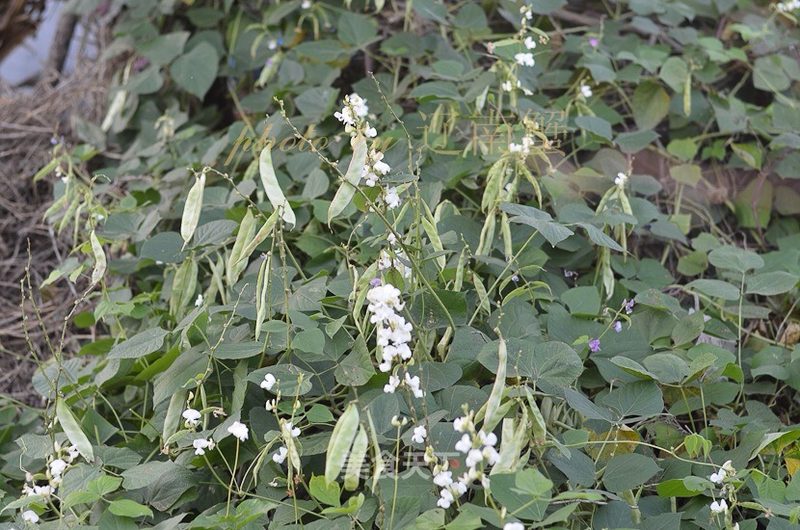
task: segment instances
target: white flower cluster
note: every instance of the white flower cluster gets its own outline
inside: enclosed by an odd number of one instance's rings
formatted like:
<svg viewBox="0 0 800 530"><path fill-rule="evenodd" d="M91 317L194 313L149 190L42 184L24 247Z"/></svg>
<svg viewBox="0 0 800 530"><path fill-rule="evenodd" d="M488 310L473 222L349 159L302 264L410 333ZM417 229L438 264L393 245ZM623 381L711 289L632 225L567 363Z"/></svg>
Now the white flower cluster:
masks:
<svg viewBox="0 0 800 530"><path fill-rule="evenodd" d="M281 433L285 440L287 439L299 437L301 430L297 427L293 426L293 423L285 420L281 420ZM272 456L272 460L278 464L283 464L289 452L286 446L282 444Z"/></svg>
<svg viewBox="0 0 800 530"><path fill-rule="evenodd" d="M334 113L335 118L345 125L345 131L349 133L354 137L359 133L363 133L367 138L374 138L378 133L366 120L369 110L365 100L355 93L344 96L344 107L339 111Z"/></svg>
<svg viewBox="0 0 800 530"><path fill-rule="evenodd" d="M456 450L466 455L465 463L469 469L454 481L452 474L448 469L448 461L434 467L434 483L441 488L440 495L437 505L445 509L449 508L453 502L464 494L475 481L479 481L485 489L489 487L489 478L485 467L499 463L499 454L495 448L498 440L494 433L486 433L482 430L476 430L473 420L475 414L471 412L466 416L454 420L454 430L463 434L461 438L455 445Z"/></svg>
<svg viewBox="0 0 800 530"><path fill-rule="evenodd" d="M335 118L345 125L345 130L354 137L361 132L366 138L373 138L377 137L377 130L366 121L369 111L366 100L354 93L344 97L344 107L339 111L334 113ZM368 152L366 163L362 169L362 177L368 187L375 187L383 176L389 173L391 167L383 161L384 153L372 148ZM387 209L394 209L400 206L401 202L398 191L395 187L386 186L377 201L386 205Z"/></svg>
<svg viewBox="0 0 800 530"><path fill-rule="evenodd" d="M55 453L47 459L49 460L43 477L26 472L26 481L22 489L22 493L27 496L39 496L47 498L55 494L57 489L61 483L65 472L80 454L78 449L74 446L70 446L62 447L59 442L55 442L54 447ZM39 516L34 510L26 510L21 514L23 521L34 524L39 521ZM39 480L47 480L46 484L41 485L36 483Z"/></svg>
<svg viewBox="0 0 800 530"><path fill-rule="evenodd" d="M791 12L797 10L800 6L800 0L788 0L790 1L780 2L775 4L775 8L778 12L785 13Z"/></svg>
<svg viewBox="0 0 800 530"><path fill-rule="evenodd" d="M530 153L530 149L534 144L534 139L527 135L522 138L522 144L512 143L514 142L509 143L509 152L518 154L522 155L523 158L528 156Z"/></svg>
<svg viewBox="0 0 800 530"><path fill-rule="evenodd" d="M412 351L409 345L412 338L413 325L398 313L404 306L399 289L388 283L373 285L367 293L368 305L367 309L370 314L370 322L377 326L377 343L381 357L379 368L382 372L392 372L396 362L403 363L412 358ZM412 376L406 371L402 379L396 372L390 375L389 381L384 387L384 393L394 393L397 388L403 384L418 398L423 397L424 393L420 387L420 380L418 376Z"/></svg>
<svg viewBox="0 0 800 530"><path fill-rule="evenodd" d="M624 188L628 180L628 176L624 173L620 171L614 180L614 183L620 188Z"/></svg>
<svg viewBox="0 0 800 530"><path fill-rule="evenodd" d="M592 89L589 85L585 84L581 84L580 89L581 94L584 98L588 98L592 97L593 93Z"/></svg>
<svg viewBox="0 0 800 530"><path fill-rule="evenodd" d="M735 477L736 471L732 464L732 460L728 460L722 465L718 471L713 473L708 477L710 481L716 485L721 486L721 495L725 496L729 489L733 487L729 482ZM725 499L722 499L713 501L709 506L711 512L716 515L728 513L729 507ZM738 522L732 526L738 530Z"/></svg>
<svg viewBox="0 0 800 530"><path fill-rule="evenodd" d="M398 271L403 278L409 278L412 272L411 268L404 263L404 261L408 261L408 258L404 251L400 248L393 248L392 253L384 249L381 252L377 264L378 270L383 271L390 269L394 269ZM390 234L390 242L394 241L393 234Z"/></svg>
<svg viewBox="0 0 800 530"><path fill-rule="evenodd" d="M374 187L380 179L380 177L386 175L391 169L391 167L383 161L384 155L383 153L374 149L371 149L368 155L366 163L362 171L362 176L365 180L365 184L370 187Z"/></svg>

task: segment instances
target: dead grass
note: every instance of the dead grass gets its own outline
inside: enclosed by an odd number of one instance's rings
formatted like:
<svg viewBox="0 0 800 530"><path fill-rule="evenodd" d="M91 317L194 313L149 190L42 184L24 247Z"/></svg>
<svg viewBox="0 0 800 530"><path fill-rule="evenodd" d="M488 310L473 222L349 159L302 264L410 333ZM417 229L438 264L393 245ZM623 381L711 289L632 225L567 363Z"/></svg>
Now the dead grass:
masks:
<svg viewBox="0 0 800 530"><path fill-rule="evenodd" d="M100 119L105 105L108 74L105 65L82 61L69 78L53 73L45 74L33 88L15 89L0 85L0 393L25 402L37 401L30 387L31 376L36 366L35 358L44 359L50 356L49 342L59 335L64 318L76 298L73 289L62 280L42 293L36 288L65 257L72 247L67 235L57 235L43 219L43 214L50 204L52 196L52 175L37 183L33 182L32 176L50 160L52 138L61 139L69 147L80 142L73 132L73 116L96 122ZM30 262L30 280L34 290L31 301L22 306L20 284ZM68 337L66 350L75 349L75 337ZM23 314L28 316L28 341L23 328ZM36 321L33 303L41 316L41 322Z"/></svg>

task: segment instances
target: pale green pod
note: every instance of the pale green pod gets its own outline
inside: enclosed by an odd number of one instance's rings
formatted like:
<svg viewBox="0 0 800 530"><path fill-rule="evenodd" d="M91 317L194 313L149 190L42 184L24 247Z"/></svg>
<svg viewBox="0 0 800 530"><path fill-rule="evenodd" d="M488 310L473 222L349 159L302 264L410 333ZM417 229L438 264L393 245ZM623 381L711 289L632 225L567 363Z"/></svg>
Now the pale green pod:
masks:
<svg viewBox="0 0 800 530"><path fill-rule="evenodd" d="M274 209L281 212L281 216L284 221L294 227L296 223L296 217L288 201L280 188L273 165L271 154L271 146L267 145L261 152L259 159L259 170L261 181L267 196Z"/></svg>
<svg viewBox="0 0 800 530"><path fill-rule="evenodd" d="M325 478L327 482L335 481L345 463L351 445L359 427L359 416L358 409L355 403L351 403L336 423L328 445L325 472Z"/></svg>
<svg viewBox="0 0 800 530"><path fill-rule="evenodd" d="M266 316L270 282L271 255L267 255L263 260L259 270L256 288L256 307L255 336L256 341L259 339L262 326Z"/></svg>
<svg viewBox="0 0 800 530"><path fill-rule="evenodd" d="M106 257L103 249L98 239L94 230L91 231L90 238L91 246L95 263L94 266L91 280L93 285L99 282L104 275L107 267Z"/></svg>
<svg viewBox="0 0 800 530"><path fill-rule="evenodd" d="M206 178L204 171L196 179L194 184L188 193L183 212L181 226L181 236L184 242L184 248L192 238L194 234L198 224L203 202L203 196Z"/></svg>
<svg viewBox="0 0 800 530"><path fill-rule="evenodd" d="M534 442L538 445L542 446L546 442L547 434L546 421L533 396L529 389L525 386L526 395L529 407L531 411L533 423L532 424Z"/></svg>
<svg viewBox="0 0 800 530"><path fill-rule="evenodd" d="M523 409L523 415L518 421L508 418L504 419L502 423L502 440L499 451L500 456L498 462L492 469L490 474L515 472L520 464L520 454L528 440L527 432L528 426L528 420L527 411Z"/></svg>
<svg viewBox="0 0 800 530"><path fill-rule="evenodd" d="M278 216L278 212L276 209L267 219L255 235L245 246L238 257L239 261L248 259L253 252L273 231L277 223Z"/></svg>
<svg viewBox="0 0 800 530"><path fill-rule="evenodd" d="M506 160L502 158L491 166L487 173L487 177L481 203L481 210L487 212L493 209L498 198L504 183L504 178L506 167Z"/></svg>
<svg viewBox="0 0 800 530"><path fill-rule="evenodd" d="M431 221L423 217L421 220L423 228L431 243L431 244L435 251L440 252L444 250L444 248L436 228ZM440 255L435 258L440 270L444 270L446 266L446 259L444 255Z"/></svg>
<svg viewBox="0 0 800 530"><path fill-rule="evenodd" d="M173 279L169 303L170 314L177 318L182 310L191 303L197 284L198 267L194 259L187 258L183 263L176 271Z"/></svg>
<svg viewBox="0 0 800 530"><path fill-rule="evenodd" d="M475 254L478 256L489 254L491 249L494 238L496 222L496 217L494 211L493 211L488 214L480 235L479 244Z"/></svg>
<svg viewBox="0 0 800 530"><path fill-rule="evenodd" d="M354 441L347 464L344 481L344 488L349 491L354 491L358 488L360 471L365 460L368 447L368 437L366 432L363 427L359 426L358 433Z"/></svg>
<svg viewBox="0 0 800 530"><path fill-rule="evenodd" d="M351 145L353 149L353 155L344 178L333 199L329 207L327 219L329 225L334 218L341 214L350 203L356 192L357 187L362 177L362 173L366 160L368 148L365 137L359 134L351 140Z"/></svg>
<svg viewBox="0 0 800 530"><path fill-rule="evenodd" d="M252 239L256 229L255 219L250 210L248 209L240 225L238 233L232 249L226 264L226 281L228 286L231 287L238 281L239 277L247 265L247 261L241 258L245 248Z"/></svg>
<svg viewBox="0 0 800 530"><path fill-rule="evenodd" d="M507 215L505 212L501 212L501 232L503 241L504 249L504 253L506 260L510 261L513 256L513 243L511 234L510 223Z"/></svg>
<svg viewBox="0 0 800 530"><path fill-rule="evenodd" d="M56 415L68 439L78 450L81 455L89 462L93 462L94 458L93 448L88 438L81 428L80 425L72 413L69 407L63 399L58 399L56 405Z"/></svg>
<svg viewBox="0 0 800 530"><path fill-rule="evenodd" d="M107 113L101 125L101 130L105 132L109 131L113 125L114 121L120 114L123 109L126 99L127 92L123 90L118 90L114 97Z"/></svg>
<svg viewBox="0 0 800 530"><path fill-rule="evenodd" d="M689 73L686 78L684 83L683 92L683 112L686 117L691 116L691 99L692 77L691 73Z"/></svg>
<svg viewBox="0 0 800 530"><path fill-rule="evenodd" d="M181 415L186 397L187 391L183 389L179 389L171 397L164 423L162 433L162 442L164 447L168 446L171 438L177 431L180 421Z"/></svg>
<svg viewBox="0 0 800 530"><path fill-rule="evenodd" d="M479 307L488 314L491 313L491 308L489 299L488 294L480 278L477 274L473 272L472 275L473 284L476 290L478 296L479 302Z"/></svg>
<svg viewBox="0 0 800 530"><path fill-rule="evenodd" d="M380 478L385 468L385 463L384 463L373 420L370 412L367 408L367 418L370 430L370 442L373 452L373 460L374 464L373 475L371 483L371 490L375 492Z"/></svg>
<svg viewBox="0 0 800 530"><path fill-rule="evenodd" d="M483 426L483 430L487 432L493 429L500 419L498 411L505 388L505 382L507 366L507 349L505 340L501 338L499 342L498 351L498 366L492 390L486 405L486 411L484 415Z"/></svg>

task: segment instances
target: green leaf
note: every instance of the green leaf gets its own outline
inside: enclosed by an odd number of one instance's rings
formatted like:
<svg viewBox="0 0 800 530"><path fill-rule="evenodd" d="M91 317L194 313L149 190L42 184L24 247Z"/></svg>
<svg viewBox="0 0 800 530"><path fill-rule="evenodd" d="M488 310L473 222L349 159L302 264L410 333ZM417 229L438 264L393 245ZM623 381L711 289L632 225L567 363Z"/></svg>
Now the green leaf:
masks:
<svg viewBox="0 0 800 530"><path fill-rule="evenodd" d="M146 516L153 517L153 511L148 507L129 499L119 499L111 502L109 506L109 511L114 514L122 517L135 518L144 517Z"/></svg>
<svg viewBox="0 0 800 530"><path fill-rule="evenodd" d="M770 92L780 92L789 88L791 81L784 70L782 62L779 55L773 53L773 55L758 57L753 64L753 85L758 89Z"/></svg>
<svg viewBox="0 0 800 530"><path fill-rule="evenodd" d="M58 399L56 405L56 414L64 432L69 440L78 450L83 457L90 463L94 461L94 454L92 445L80 426L69 407L63 399Z"/></svg>
<svg viewBox="0 0 800 530"><path fill-rule="evenodd" d="M605 119L595 116L580 116L575 119L575 123L578 127L610 141L612 138L612 131L610 123Z"/></svg>
<svg viewBox="0 0 800 530"><path fill-rule="evenodd" d="M684 138L682 139L675 139L670 141L667 147L669 153L682 161L687 162L691 161L696 155L698 151L698 146L694 139L690 138Z"/></svg>
<svg viewBox="0 0 800 530"><path fill-rule="evenodd" d="M596 287L592 286L581 286L567 290L561 295L561 299L569 309L571 314L578 316L595 316L599 314L601 305L600 295Z"/></svg>
<svg viewBox="0 0 800 530"><path fill-rule="evenodd" d="M740 226L746 228L766 228L770 221L772 213L773 195L773 184L767 180L754 179L737 195L734 201L735 210Z"/></svg>
<svg viewBox="0 0 800 530"><path fill-rule="evenodd" d="M732 246L723 246L712 250L709 254L709 262L717 268L736 271L744 274L749 271L755 269L761 269L764 265L764 261L757 253Z"/></svg>
<svg viewBox="0 0 800 530"><path fill-rule="evenodd" d="M342 385L356 387L361 386L367 383L375 373L374 369L367 346L363 338L359 335L356 340L351 351L337 366L335 372L336 381Z"/></svg>
<svg viewBox="0 0 800 530"><path fill-rule="evenodd" d="M679 57L673 56L666 60L660 70L659 76L675 93L683 93L686 82L689 75L689 69L685 61Z"/></svg>
<svg viewBox="0 0 800 530"><path fill-rule="evenodd" d="M639 130L637 131L625 132L617 135L614 141L620 148L623 153L632 154L639 152L656 140L659 136L654 130Z"/></svg>
<svg viewBox="0 0 800 530"><path fill-rule="evenodd" d="M747 294L754 294L766 296L771 296L788 292L796 286L799 278L792 274L782 271L776 271L754 275L748 279L746 290Z"/></svg>
<svg viewBox="0 0 800 530"><path fill-rule="evenodd" d="M139 358L159 350L163 345L165 337L170 333L158 327L148 329L113 347L108 356L111 359L122 359Z"/></svg>
<svg viewBox="0 0 800 530"><path fill-rule="evenodd" d="M377 29L374 18L359 14L347 11L339 18L338 31L338 35L339 39L348 44L358 47L362 47L372 41L377 35Z"/></svg>
<svg viewBox="0 0 800 530"><path fill-rule="evenodd" d="M675 181L692 187L696 187L702 177L701 169L698 165L690 164L684 164L671 167L670 170L670 175Z"/></svg>
<svg viewBox="0 0 800 530"><path fill-rule="evenodd" d="M665 118L669 111L670 99L667 93L661 85L655 82L647 81L638 85L633 94L632 101L632 106L634 119L639 129L653 129Z"/></svg>
<svg viewBox="0 0 800 530"><path fill-rule="evenodd" d="M214 46L206 42L199 42L192 50L176 59L170 67L170 73L176 84L188 92L202 100L217 76L219 59L218 53Z"/></svg>
<svg viewBox="0 0 800 530"><path fill-rule="evenodd" d="M688 288L694 289L714 298L720 298L726 300L738 300L740 295L738 287L725 281L713 279L698 279L687 284Z"/></svg>
<svg viewBox="0 0 800 530"><path fill-rule="evenodd" d="M619 493L636 488L644 484L659 472L660 468L653 459L636 453L618 455L611 459L608 463L603 474L603 482L607 490L617 493Z"/></svg>
<svg viewBox="0 0 800 530"><path fill-rule="evenodd" d="M179 31L161 35L143 42L142 44L137 47L140 54L150 60L150 62L156 65L163 65L167 64L183 52L184 46L190 35L189 31Z"/></svg>
<svg viewBox="0 0 800 530"><path fill-rule="evenodd" d="M662 393L657 384L647 381L628 383L614 389L610 392L598 399L603 405L615 409L621 418L632 416L643 417L652 417L662 413L664 406Z"/></svg>
<svg viewBox="0 0 800 530"><path fill-rule="evenodd" d="M323 332L317 328L312 328L301 331L295 335L292 341L292 347L296 349L307 353L321 355L323 352L325 344L325 338Z"/></svg>
<svg viewBox="0 0 800 530"><path fill-rule="evenodd" d="M512 222L525 224L534 228L554 247L559 243L571 236L574 232L568 228L552 220L552 218L548 213L529 206L509 203L501 203L500 209L513 217L508 220Z"/></svg>
<svg viewBox="0 0 800 530"><path fill-rule="evenodd" d="M309 482L309 493L315 498L321 502L329 506L340 506L341 504L340 500L341 490L339 484L334 481L326 481L325 477L314 475Z"/></svg>
<svg viewBox="0 0 800 530"><path fill-rule="evenodd" d="M671 338L676 346L680 346L694 341L704 331L704 319L703 314L699 312L682 317L676 325L671 334Z"/></svg>

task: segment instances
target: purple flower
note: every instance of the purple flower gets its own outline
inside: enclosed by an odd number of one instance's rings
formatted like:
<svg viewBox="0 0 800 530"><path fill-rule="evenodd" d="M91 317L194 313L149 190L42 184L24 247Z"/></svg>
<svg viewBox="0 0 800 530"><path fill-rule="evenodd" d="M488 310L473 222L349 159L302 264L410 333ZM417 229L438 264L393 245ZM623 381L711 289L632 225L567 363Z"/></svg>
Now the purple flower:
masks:
<svg viewBox="0 0 800 530"><path fill-rule="evenodd" d="M601 350L600 346L600 342L599 338L593 338L588 343L590 351L593 353L597 353Z"/></svg>
<svg viewBox="0 0 800 530"><path fill-rule="evenodd" d="M381 285L382 283L381 279L376 277L369 281L371 287L377 287Z"/></svg>
<svg viewBox="0 0 800 530"><path fill-rule="evenodd" d="M149 67L150 62L147 58L143 57L138 57L133 63L132 67L133 71L137 73L143 71L148 65Z"/></svg>
<svg viewBox="0 0 800 530"><path fill-rule="evenodd" d="M626 314L630 315L633 311L634 305L635 305L635 301L633 299L629 300L624 298L623 302L623 306L626 313Z"/></svg>
<svg viewBox="0 0 800 530"><path fill-rule="evenodd" d="M613 325L613 328L616 333L620 333L622 330L622 323L619 321L615 321Z"/></svg>
<svg viewBox="0 0 800 530"><path fill-rule="evenodd" d="M589 38L589 43L591 47L596 48L597 48L599 44L599 40L597 38L593 37Z"/></svg>

